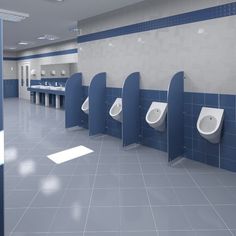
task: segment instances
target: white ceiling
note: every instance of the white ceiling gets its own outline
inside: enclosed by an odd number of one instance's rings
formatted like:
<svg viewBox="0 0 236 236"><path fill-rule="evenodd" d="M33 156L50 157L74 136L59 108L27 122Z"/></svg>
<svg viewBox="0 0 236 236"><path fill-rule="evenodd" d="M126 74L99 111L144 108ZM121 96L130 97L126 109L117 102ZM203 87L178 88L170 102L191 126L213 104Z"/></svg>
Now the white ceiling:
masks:
<svg viewBox="0 0 236 236"><path fill-rule="evenodd" d="M82 20L114 10L142 1L144 0L64 0L64 2L55 2L55 0L0 0L0 8L13 11L17 11L30 14L29 18L19 23L4 22L4 46L5 50L9 47L17 47L17 50L21 50L49 44L49 41L45 41L37 40L37 37L46 34L55 35L61 38L53 43L68 40L76 37L75 33L71 33L69 30L70 27L76 25L77 20ZM33 45L23 46L16 45L20 41L29 41L34 43Z"/></svg>

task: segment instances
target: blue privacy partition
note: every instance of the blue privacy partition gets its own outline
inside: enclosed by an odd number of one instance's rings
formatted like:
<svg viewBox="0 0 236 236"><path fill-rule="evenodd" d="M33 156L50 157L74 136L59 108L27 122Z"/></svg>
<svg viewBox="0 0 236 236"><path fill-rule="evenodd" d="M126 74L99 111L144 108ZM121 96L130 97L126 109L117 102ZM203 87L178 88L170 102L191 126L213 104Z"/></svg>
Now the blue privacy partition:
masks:
<svg viewBox="0 0 236 236"><path fill-rule="evenodd" d="M170 162L182 156L184 152L184 72L180 72L176 74L175 74L171 81L169 88L168 95L168 113L167 117L168 137L168 158L169 162Z"/></svg>
<svg viewBox="0 0 236 236"><path fill-rule="evenodd" d="M65 90L65 127L67 128L71 128L77 126L81 126L81 120L82 112L80 108L81 108L82 104L82 92L83 94L82 87L82 73L76 73L69 78L66 83Z"/></svg>
<svg viewBox="0 0 236 236"><path fill-rule="evenodd" d="M122 92L122 103L123 115L122 132L123 146L127 146L139 142L140 126L140 109L139 107L140 103L139 99L140 83L140 74L139 72L135 72L128 76L124 83L123 89Z"/></svg>
<svg viewBox="0 0 236 236"><path fill-rule="evenodd" d="M3 122L3 76L2 72L3 60L3 26L1 18L0 20L0 235L4 235L4 141Z"/></svg>
<svg viewBox="0 0 236 236"><path fill-rule="evenodd" d="M105 133L106 125L106 73L104 72L105 73L100 73L96 75L95 76L92 80L89 89L89 135L95 135Z"/></svg>

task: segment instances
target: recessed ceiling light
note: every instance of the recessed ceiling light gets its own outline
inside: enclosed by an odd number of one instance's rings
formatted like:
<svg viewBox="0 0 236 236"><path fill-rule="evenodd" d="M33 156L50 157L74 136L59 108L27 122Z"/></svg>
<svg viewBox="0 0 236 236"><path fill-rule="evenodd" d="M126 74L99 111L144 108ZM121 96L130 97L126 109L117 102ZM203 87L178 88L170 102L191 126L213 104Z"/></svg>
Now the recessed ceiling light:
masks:
<svg viewBox="0 0 236 236"><path fill-rule="evenodd" d="M53 41L58 39L60 38L54 35L50 35L46 34L46 35L41 36L36 39L42 40L46 40Z"/></svg>
<svg viewBox="0 0 236 236"><path fill-rule="evenodd" d="M77 27L71 27L69 30L70 32L80 34L80 29Z"/></svg>
<svg viewBox="0 0 236 236"><path fill-rule="evenodd" d="M64 0L45 0L53 3L60 3L64 2Z"/></svg>
<svg viewBox="0 0 236 236"><path fill-rule="evenodd" d="M3 9L0 9L0 18L6 21L17 22L19 22L29 17L29 14L19 12L11 11Z"/></svg>
<svg viewBox="0 0 236 236"><path fill-rule="evenodd" d="M17 43L19 44L17 45L25 45L34 44L31 42L25 41L21 41Z"/></svg>
<svg viewBox="0 0 236 236"><path fill-rule="evenodd" d="M5 50L16 50L18 48L16 47L12 47L8 46L10 47L5 47Z"/></svg>

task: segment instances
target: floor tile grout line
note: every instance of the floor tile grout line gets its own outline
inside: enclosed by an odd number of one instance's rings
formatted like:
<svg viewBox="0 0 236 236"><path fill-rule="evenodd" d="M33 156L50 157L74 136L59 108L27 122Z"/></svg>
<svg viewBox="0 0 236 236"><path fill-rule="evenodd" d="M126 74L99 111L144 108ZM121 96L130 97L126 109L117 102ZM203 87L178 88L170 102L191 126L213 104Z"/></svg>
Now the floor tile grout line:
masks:
<svg viewBox="0 0 236 236"><path fill-rule="evenodd" d="M141 207L139 208L149 207L149 203L148 205L93 205L93 207L98 208L111 208L121 206L119 207L126 208L134 208ZM165 207L208 207L212 205L208 204L204 204L196 205L189 204L185 205L186 204L176 205L178 204L172 205L168 205L162 204L164 205L152 205L152 207L160 208ZM64 206L66 207L59 206L61 207L53 206L48 206L42 207L36 206L38 207L32 207L32 206L29 208L34 209L64 209L73 208L70 206ZM21 207L12 207L6 208L4 209L11 210L23 209L27 208L23 206ZM218 204L215 206L236 206L236 204ZM89 206L85 205L83 206L80 207L82 208L86 208Z"/></svg>
<svg viewBox="0 0 236 236"><path fill-rule="evenodd" d="M11 189L7 189L5 190L9 192L14 191L32 191L35 189L27 188L21 188L13 189L9 188ZM158 187L152 186L147 186L147 189L171 189L172 187L170 186L156 186ZM78 189L79 190L88 190L92 189L88 187L69 187L68 189L74 190ZM99 187L95 187L94 189L102 190L106 190L117 189L117 187L103 187L105 188ZM193 189L198 187L188 187L180 186L176 186L173 188L178 189ZM143 189L143 187L121 187L121 190L132 189ZM235 205L236 203L228 204L220 204L218 203L214 205ZM208 188L216 188L218 187L206 186L205 188L205 186L201 188L203 189ZM236 188L236 186L226 186L226 188ZM71 177L69 176L59 176L62 177ZM94 176L92 175L87 175L90 176ZM44 176L39 176L42 177L46 177ZM77 176L75 177L79 177L81 176ZM222 188L224 187L219 187ZM118 178L118 175L117 176Z"/></svg>
<svg viewBox="0 0 236 236"><path fill-rule="evenodd" d="M53 129L52 131L45 135L39 139L39 142L38 142L31 148L30 149L27 153L27 155L31 153L29 152L31 152L41 143L42 143L45 138L46 137L55 131ZM16 163L11 169L15 168L17 165L18 164L20 163ZM4 178L5 176L5 171L4 173ZM6 175L8 173L7 171ZM20 182L19 185L21 182L20 180Z"/></svg>
<svg viewBox="0 0 236 236"><path fill-rule="evenodd" d="M200 173L203 173L203 174L206 173L206 174L209 174L209 171L207 170L207 172L205 172L203 167L203 171L200 172ZM152 189L153 188L153 189L158 189L158 187L148 187L148 189ZM150 162L142 162L142 166L143 164L152 164ZM124 206L124 207L138 207L138 206ZM161 162L161 163L158 162L159 164L164 165L164 163ZM188 168L190 172L191 171L191 165L190 168ZM82 189L82 188L75 188L75 189ZM55 129L53 130L54 133L57 133L55 132ZM96 188L93 188L93 192ZM129 188L123 188L123 189L129 189ZM97 163L97 164L102 164L102 163ZM210 172L210 173L215 173L215 172ZM172 174L177 174L177 173L172 173ZM200 186L201 189L204 189ZM157 157L158 157L158 153L157 153ZM71 175L68 176L72 177ZM199 173L198 171L196 173ZM225 186L225 187L228 187L228 186ZM235 186L232 186L232 187L235 187ZM160 187L160 188L163 188L163 187ZM140 189L140 188L137 188L137 189ZM85 230L86 233L87 231ZM104 139L104 141L106 140ZM166 172L168 174L168 172ZM96 176L98 176L97 174ZM193 177L195 176L193 175ZM105 187L104 189L106 189ZM192 172L191 173L193 174ZM119 187L120 187L120 184ZM83 188L86 189L86 188ZM169 205L172 206L172 205ZM233 230L233 229L230 229ZM161 230L158 230L161 231ZM49 232L46 232L49 233ZM142 160L144 160L142 159ZM120 176L120 174L119 175ZM226 231L226 229L225 230ZM219 230L219 231L221 231ZM44 139L45 140L45 139ZM97 151L97 150L96 150ZM141 157L142 158L142 157ZM155 162L156 163L156 162ZM78 164L79 164L79 163ZM194 170L193 171L194 171ZM147 174L147 173L146 173ZM46 175L45 175L46 176ZM224 187L224 186L223 186ZM71 188L70 188L71 189ZM142 188L143 189L143 188ZM177 191L177 190L176 190ZM210 204L210 203L209 203ZM198 205L197 205L198 206ZM103 207L103 206L102 207ZM106 206L105 206L106 207ZM161 206L160 206L161 207ZM31 207L32 208L32 207ZM155 231L154 232L155 232Z"/></svg>
<svg viewBox="0 0 236 236"><path fill-rule="evenodd" d="M91 231L85 231L85 233L120 233L118 232L125 233L144 233L151 232L156 233L156 231L154 230L133 230L123 231L111 230L103 231L105 230L99 231L95 231L89 230ZM199 229L195 230L195 234L197 232L226 232L224 231L228 232L228 230L226 229L209 229L211 230L206 229L202 229L198 230ZM74 234L83 233L83 231L66 231L62 232L58 231L54 232L58 234L58 235L62 234L63 236L66 232L66 234ZM190 230L182 229L184 230L159 230L159 232L193 232ZM34 234L48 234L48 232L44 231L40 232L34 232ZM18 233L28 233L23 231L21 232Z"/></svg>
<svg viewBox="0 0 236 236"><path fill-rule="evenodd" d="M60 205L63 201L66 194L69 189L68 187L70 184L73 177L73 174L69 176L70 178L65 189L63 193L63 195L61 199L58 204L58 207L54 207L57 209L54 214L51 220L51 222L48 228L48 234L50 234L52 226L53 226L55 219L56 216L60 208L61 210L62 208ZM76 167L75 168L76 170Z"/></svg>
<svg viewBox="0 0 236 236"><path fill-rule="evenodd" d="M10 232L10 234L11 236L13 232L14 234L14 231L17 227L25 215L29 209L30 209L31 205L39 193L40 192L40 188L36 193L35 195L31 200L29 204L25 209L25 210L20 218L16 224ZM54 170L55 166L54 166L48 174L49 175L44 176L46 177L50 176L51 172ZM50 134L53 133L54 130L48 133L48 134L43 137L45 137ZM41 141L42 143L42 140Z"/></svg>
<svg viewBox="0 0 236 236"><path fill-rule="evenodd" d="M183 207L185 206L183 205L179 207L181 208L181 210L183 213L187 221L191 228L191 231L194 232L195 232L191 223L189 219L184 211ZM172 185L171 181L168 176L166 173L166 175L171 184L171 188L172 190L175 194L178 202L180 203L180 200L173 185ZM174 168L172 167L170 166L170 168Z"/></svg>
<svg viewBox="0 0 236 236"><path fill-rule="evenodd" d="M25 210L19 220L14 227L10 233L10 235L13 235L11 234L15 232L14 231L17 227L27 212L31 207L31 206L33 202L36 198L41 190L39 189L40 190L36 191L35 195L31 200L29 204L25 209ZM45 178L49 176L50 176L50 172L46 177L45 175ZM53 169L56 167L51 168Z"/></svg>
<svg viewBox="0 0 236 236"><path fill-rule="evenodd" d="M98 155L98 159L95 173L94 177L93 182L91 193L89 201L89 203L86 216L85 221L83 233L83 236L85 236L86 229L87 227L88 219L89 215L92 202L93 192L94 194L94 189L96 181L96 176L98 171L99 163L101 156L101 152L104 141L104 136L101 136L101 140L100 147Z"/></svg>
<svg viewBox="0 0 236 236"><path fill-rule="evenodd" d="M144 182L144 186L148 200L149 204L149 208L150 208L153 220L153 221L155 228L157 236L160 236L160 233L159 233L157 225L154 214L152 207L151 202L147 188L146 182L144 176L142 169L142 166L139 158L139 154L137 151L136 154L137 155L140 168L142 176L143 182Z"/></svg>
<svg viewBox="0 0 236 236"><path fill-rule="evenodd" d="M75 177L78 175L74 175L75 172L78 166L80 165L79 162L76 165L75 170L74 168L74 172L71 176L70 174L70 180L68 182L67 186L65 190L62 198L59 203L59 206L63 201L65 196L68 190L71 190L71 188L69 188L70 185L73 177ZM70 208L68 207L64 207L64 208L60 206L54 215L50 225L49 227L49 231L48 233L52 232L51 231L51 228L54 222L56 216L59 210L59 209ZM94 176L94 174L92 175L80 175L81 176ZM88 190L90 191L91 189L89 188ZM86 208L88 207L83 207ZM79 178L79 174L78 176ZM71 142L72 144L72 141Z"/></svg>
<svg viewBox="0 0 236 236"><path fill-rule="evenodd" d="M190 177L194 182L198 188L199 190L207 200L209 203L211 207L219 218L220 218L222 222L225 226L228 231L229 231L232 236L234 236L234 234L230 228L228 226L223 218L218 212L215 207L204 192L201 188L201 187L193 177L188 169L187 168L187 172Z"/></svg>

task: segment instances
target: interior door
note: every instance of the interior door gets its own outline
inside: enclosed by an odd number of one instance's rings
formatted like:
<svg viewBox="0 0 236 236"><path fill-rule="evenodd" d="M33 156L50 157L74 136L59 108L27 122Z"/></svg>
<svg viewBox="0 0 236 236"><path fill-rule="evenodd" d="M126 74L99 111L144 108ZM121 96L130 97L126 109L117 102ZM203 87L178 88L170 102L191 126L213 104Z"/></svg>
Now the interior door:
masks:
<svg viewBox="0 0 236 236"><path fill-rule="evenodd" d="M28 63L22 63L19 68L19 97L22 99L30 99L30 92L26 90L30 85L30 64Z"/></svg>

